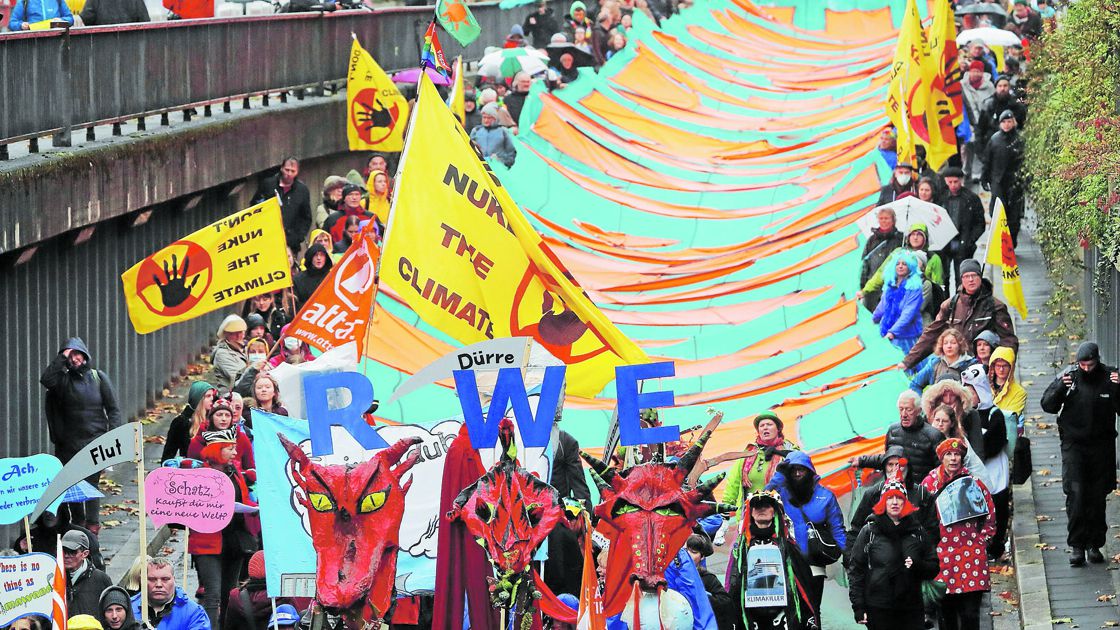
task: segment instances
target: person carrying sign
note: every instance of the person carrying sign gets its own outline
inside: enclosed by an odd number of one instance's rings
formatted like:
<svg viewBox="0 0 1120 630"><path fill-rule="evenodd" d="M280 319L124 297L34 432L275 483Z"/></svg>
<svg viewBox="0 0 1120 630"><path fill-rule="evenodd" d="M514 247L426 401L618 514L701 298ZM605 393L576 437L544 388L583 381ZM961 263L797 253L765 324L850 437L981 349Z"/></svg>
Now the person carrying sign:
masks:
<svg viewBox="0 0 1120 630"><path fill-rule="evenodd" d="M777 630L803 630L819 628L818 616L811 603L809 594L811 570L793 538L792 526L785 514L781 498L775 490L751 493L746 497L744 507L749 513L743 520L742 531L732 552L728 588L732 596L737 619L741 619L745 628L765 628Z"/></svg>
<svg viewBox="0 0 1120 630"><path fill-rule="evenodd" d="M122 420L116 391L105 373L92 367L89 350L81 338L69 338L41 375L40 382L46 388L45 411L50 438L55 447L55 452L61 462L65 465L86 445L105 433L122 425ZM92 499L83 503L70 504L71 521L95 533L99 533L99 499ZM100 471L85 480L97 487L100 476Z"/></svg>
<svg viewBox="0 0 1120 630"><path fill-rule="evenodd" d="M938 579L946 584L947 590L942 602L942 617L939 627L944 630L978 630L982 594L990 589L987 547L988 541L995 533L995 508L990 493L983 483L971 475L963 463L967 447L961 438L949 438L939 444L936 451L942 464L931 471L921 485L934 494L940 520L940 540L936 547L941 569Z"/></svg>

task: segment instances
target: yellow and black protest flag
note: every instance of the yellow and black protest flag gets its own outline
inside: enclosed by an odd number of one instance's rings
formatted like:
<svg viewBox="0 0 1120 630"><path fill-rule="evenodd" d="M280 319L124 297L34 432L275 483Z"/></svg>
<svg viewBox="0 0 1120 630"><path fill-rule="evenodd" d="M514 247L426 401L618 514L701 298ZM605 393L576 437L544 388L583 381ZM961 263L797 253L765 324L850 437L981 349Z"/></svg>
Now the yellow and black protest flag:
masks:
<svg viewBox="0 0 1120 630"><path fill-rule="evenodd" d="M363 49L355 37L353 41L347 69L347 133L350 151L375 150L395 152L402 150L404 131L409 113L408 103L397 87L367 51Z"/></svg>
<svg viewBox="0 0 1120 630"><path fill-rule="evenodd" d="M649 362L644 352L629 339L593 304L555 254L547 247L472 143L426 75L421 75L418 100L402 161L383 251L381 271L382 287L396 294L426 323L464 344L500 337L531 336L568 365L568 393L592 398L614 378L614 366Z"/></svg>
<svg viewBox="0 0 1120 630"><path fill-rule="evenodd" d="M157 251L123 273L121 278L129 316L138 334L146 334L180 321L185 321L223 307L231 307L250 297L291 286L292 280L288 265L286 241L279 199L273 198L217 221Z"/></svg>
<svg viewBox="0 0 1120 630"><path fill-rule="evenodd" d="M891 69L886 108L886 112L898 132L897 148L899 163L909 163L916 166L915 146L920 143L923 135L928 138L926 115L929 87L923 85L928 55L928 47L915 0L908 0Z"/></svg>

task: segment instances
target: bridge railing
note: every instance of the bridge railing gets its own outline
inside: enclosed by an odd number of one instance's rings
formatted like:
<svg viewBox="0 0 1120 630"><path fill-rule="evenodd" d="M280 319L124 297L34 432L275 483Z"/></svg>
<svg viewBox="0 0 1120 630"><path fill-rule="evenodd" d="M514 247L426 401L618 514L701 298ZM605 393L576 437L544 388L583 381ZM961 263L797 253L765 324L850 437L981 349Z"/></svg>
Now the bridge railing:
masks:
<svg viewBox="0 0 1120 630"><path fill-rule="evenodd" d="M40 137L53 136L55 146L69 146L72 130L139 119L142 129L144 117L176 111L222 104L228 110L230 103L256 96L279 95L283 101L293 89L341 82L345 77L352 32L386 71L417 66L424 31L434 12L431 6L192 20L12 33L0 37L0 102L5 106L0 121L0 159L6 158L8 143L30 141L35 152ZM529 7L503 11L494 2L470 5L484 34L464 50L449 36L440 40L448 56L478 60L487 45L500 45L513 23L521 23Z"/></svg>

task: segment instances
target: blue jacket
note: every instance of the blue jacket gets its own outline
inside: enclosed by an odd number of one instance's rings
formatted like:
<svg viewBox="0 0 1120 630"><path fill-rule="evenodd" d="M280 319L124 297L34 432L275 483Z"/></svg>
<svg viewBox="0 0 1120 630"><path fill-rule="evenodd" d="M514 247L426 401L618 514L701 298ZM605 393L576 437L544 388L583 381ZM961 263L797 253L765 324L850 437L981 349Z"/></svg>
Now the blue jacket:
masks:
<svg viewBox="0 0 1120 630"><path fill-rule="evenodd" d="M924 389L935 383L938 376L938 366L943 363L943 359L936 354L932 354L916 366L910 385L910 389L919 395L923 393ZM955 363L946 367L958 372L979 361L966 353Z"/></svg>
<svg viewBox="0 0 1120 630"><path fill-rule="evenodd" d="M516 156L516 149L513 144L509 131L499 125L488 127L480 125L471 130L470 137L478 146L482 155L487 158L493 155L507 167L512 167Z"/></svg>
<svg viewBox="0 0 1120 630"><path fill-rule="evenodd" d="M793 451L786 458L767 486L778 490L786 513L792 522L797 544L808 559L808 529L807 522L812 522L818 530L827 530L835 539L841 548L846 548L846 536L842 511L834 494L820 484L820 479L808 454L801 451ZM810 500L802 506L794 506L785 477L785 468L791 465L798 465L808 468L814 476L814 489Z"/></svg>
<svg viewBox="0 0 1120 630"><path fill-rule="evenodd" d="M172 604L171 611L162 618L156 630L211 630L209 619L204 609L197 603L191 600L182 588L177 586ZM140 593L131 598L134 617L144 626L141 613Z"/></svg>
<svg viewBox="0 0 1120 630"><path fill-rule="evenodd" d="M916 290L885 283L882 297L873 314L873 321L880 323L880 334L885 337L888 332L893 333L895 338L904 339L916 339L921 335L923 327L921 312L923 297L921 288Z"/></svg>
<svg viewBox="0 0 1120 630"><path fill-rule="evenodd" d="M74 25L74 18L69 8L64 0L16 0L9 21L9 29L13 31L20 31L24 23L30 24L44 20L58 18Z"/></svg>

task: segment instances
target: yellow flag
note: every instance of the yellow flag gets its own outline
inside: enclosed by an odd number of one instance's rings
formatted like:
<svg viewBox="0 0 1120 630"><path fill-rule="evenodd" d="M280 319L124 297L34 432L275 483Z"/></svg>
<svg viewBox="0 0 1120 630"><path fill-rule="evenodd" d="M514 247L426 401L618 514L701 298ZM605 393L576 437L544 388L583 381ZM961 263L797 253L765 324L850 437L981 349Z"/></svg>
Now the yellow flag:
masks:
<svg viewBox="0 0 1120 630"><path fill-rule="evenodd" d="M459 121L461 125L465 125L465 96L463 75L462 57L458 56L455 61L453 75L452 90L448 97L447 105Z"/></svg>
<svg viewBox="0 0 1120 630"><path fill-rule="evenodd" d="M141 334L149 333L176 322L185 321L217 309L236 306L250 297L291 286L292 282L287 260L286 241L279 200L275 197L224 218L180 239L149 256L126 271L121 276L128 313L136 331Z"/></svg>
<svg viewBox="0 0 1120 630"><path fill-rule="evenodd" d="M649 362L644 352L617 329L591 301L529 223L451 113L428 78L422 75L414 118L404 152L383 252L381 278L384 285L397 294L428 324L464 344L508 336L531 336L568 365L568 391L577 396L594 397L614 376L614 366Z"/></svg>
<svg viewBox="0 0 1120 630"><path fill-rule="evenodd" d="M991 231L986 258L986 262L995 266L1001 270L1003 292L1006 303L1017 310L1023 318L1027 318L1027 309L1022 287L1019 267L1002 200L997 199L991 227Z"/></svg>
<svg viewBox="0 0 1120 630"><path fill-rule="evenodd" d="M934 19L930 27L928 40L929 50L925 58L922 87L928 94L925 112L926 116L926 132L920 141L926 148L927 161L934 170L939 170L950 157L956 154L956 140L955 125L963 120L959 66L955 41L956 31L952 10L947 0L935 0Z"/></svg>
<svg viewBox="0 0 1120 630"><path fill-rule="evenodd" d="M403 148L403 137L409 110L407 101L389 77L354 38L349 58L347 78L347 133L350 151L370 150L399 151Z"/></svg>
<svg viewBox="0 0 1120 630"><path fill-rule="evenodd" d="M929 90L923 83L929 54L928 47L915 0L908 0L891 69L890 82L886 106L887 115L898 131L898 148L899 162L915 165L914 147L921 142L922 135L928 138L926 112Z"/></svg>

